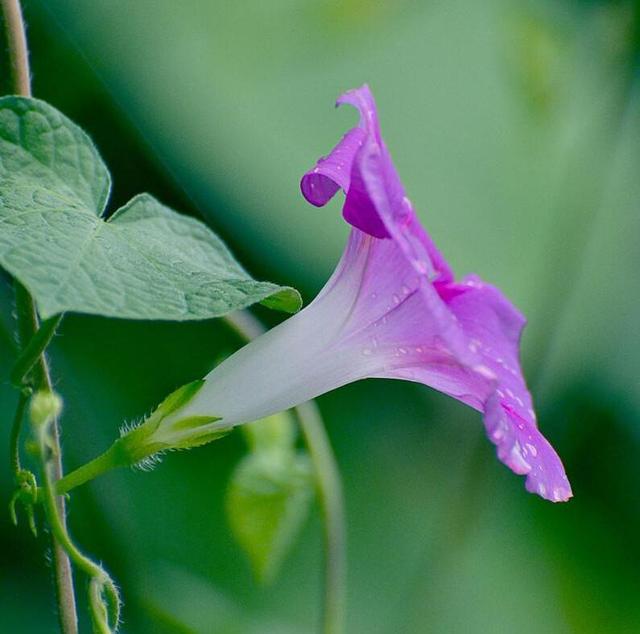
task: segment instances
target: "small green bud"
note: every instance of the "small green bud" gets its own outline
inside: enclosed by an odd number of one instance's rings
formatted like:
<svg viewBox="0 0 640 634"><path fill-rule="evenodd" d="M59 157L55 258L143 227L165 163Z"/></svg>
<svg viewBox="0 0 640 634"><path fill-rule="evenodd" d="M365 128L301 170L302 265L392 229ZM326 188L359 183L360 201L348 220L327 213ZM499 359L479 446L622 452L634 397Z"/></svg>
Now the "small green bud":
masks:
<svg viewBox="0 0 640 634"><path fill-rule="evenodd" d="M46 425L59 416L62 410L63 404L62 398L55 392L47 390L40 390L33 395L30 404L30 419L35 426L42 426Z"/></svg>

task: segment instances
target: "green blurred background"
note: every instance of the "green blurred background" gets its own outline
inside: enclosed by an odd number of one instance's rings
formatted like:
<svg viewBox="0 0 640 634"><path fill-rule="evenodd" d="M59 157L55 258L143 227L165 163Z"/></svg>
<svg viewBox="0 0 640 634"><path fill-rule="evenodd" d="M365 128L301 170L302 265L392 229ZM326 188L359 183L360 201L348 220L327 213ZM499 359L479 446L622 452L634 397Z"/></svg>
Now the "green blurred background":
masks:
<svg viewBox="0 0 640 634"><path fill-rule="evenodd" d="M640 631L640 327L640 213L639 5L635 2L559 0L262 0L27 0L34 94L52 103L90 132L114 175L113 209L139 191L148 191L176 209L205 218L255 276L297 286L309 302L333 268L347 236L338 201L321 210L309 207L298 193L299 176L356 120L353 111L331 109L338 93L367 81L377 97L385 138L421 219L460 275L473 270L502 288L529 317L522 354L543 429L564 460L576 497L567 505L553 505L524 492L522 481L499 464L476 413L424 387L392 381L356 383L319 399L344 477L349 525L348 633L628 633ZM321 588L322 544L319 514L315 509L273 586L259 587L229 532L224 513L225 483L246 448L237 433L199 450L170 455L152 473L113 472L73 493L69 521L78 542L106 564L121 585L125 599L124 633L301 633L317 631ZM66 401L63 437L67 471L106 449L121 424L149 410L170 390L202 374L240 342L218 321L187 324L138 323L69 315L51 349L54 377ZM48 541L11 526L6 512L0 513L0 631L56 632L49 571L41 555ZM7 381L14 354L10 279L0 279L0 412L6 425L0 448L4 453L15 396ZM3 506L12 492L8 467L0 472Z"/></svg>

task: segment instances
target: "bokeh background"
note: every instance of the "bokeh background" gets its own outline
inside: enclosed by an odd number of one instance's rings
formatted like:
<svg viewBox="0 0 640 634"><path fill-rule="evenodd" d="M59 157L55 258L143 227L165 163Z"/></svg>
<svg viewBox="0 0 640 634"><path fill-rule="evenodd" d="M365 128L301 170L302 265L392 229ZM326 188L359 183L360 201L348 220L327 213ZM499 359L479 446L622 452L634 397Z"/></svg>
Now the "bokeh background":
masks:
<svg viewBox="0 0 640 634"><path fill-rule="evenodd" d="M347 237L338 200L321 211L307 206L298 192L299 176L355 122L354 111L331 109L338 93L367 81L376 94L386 141L422 220L459 274L474 271L501 287L529 317L522 355L544 431L563 457L576 497L566 505L552 505L524 492L521 480L498 463L476 413L422 386L389 381L355 383L319 399L343 474L347 499L349 555L348 633L424 633L622 634L640 631L640 301L640 185L639 6L635 1L557 0L253 0L27 0L34 93L62 110L92 135L114 176L112 210L139 191L148 191L176 209L205 218L255 276L298 286L308 303L329 275ZM228 476L246 449L235 434L205 448L168 456L152 473L113 472L73 493L70 526L79 543L109 566L126 598L124 633L307 633L318 629L322 548L319 513L314 509L274 585L260 587L228 530L223 503ZM219 321L184 324L138 323L68 315L52 348L53 373L65 400L64 447L68 471L106 448L123 422L140 416L172 389L200 375L240 343ZM12 527L5 512L0 513L0 630L8 632L55 632L49 570L41 557L47 541ZM0 412L4 425L0 449L4 453L14 398L7 376L14 354L10 279L0 280ZM12 489L8 467L0 472L3 509ZM259 312L270 324L282 317Z"/></svg>

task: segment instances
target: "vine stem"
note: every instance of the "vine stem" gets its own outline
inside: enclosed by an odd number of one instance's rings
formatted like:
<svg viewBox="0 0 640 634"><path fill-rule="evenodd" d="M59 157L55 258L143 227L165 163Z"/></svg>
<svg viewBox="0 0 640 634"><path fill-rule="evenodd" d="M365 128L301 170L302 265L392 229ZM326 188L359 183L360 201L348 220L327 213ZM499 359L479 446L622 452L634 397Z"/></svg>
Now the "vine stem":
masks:
<svg viewBox="0 0 640 634"><path fill-rule="evenodd" d="M16 94L24 96L31 96L31 87L26 34L19 0L0 0L5 23L6 34L11 65L13 85Z"/></svg>
<svg viewBox="0 0 640 634"><path fill-rule="evenodd" d="M37 331L29 341L20 354L14 365L10 375L10 379L15 388L22 388L25 379L29 373L38 362L53 337L62 318L62 313L47 320L43 321Z"/></svg>
<svg viewBox="0 0 640 634"><path fill-rule="evenodd" d="M323 606L323 634L340 634L344 631L346 584L346 528L344 499L339 469L317 405L312 400L296 407L295 410L314 468L316 482L323 518L325 549L324 595ZM247 311L239 311L228 315L224 318L231 328L245 340L252 340L265 332L263 325Z"/></svg>
<svg viewBox="0 0 640 634"><path fill-rule="evenodd" d="M78 634L77 610L73 582L73 575L70 560L65 548L57 537L56 532L52 532L56 592L58 605L58 614L61 631L65 634ZM20 328L24 332L31 332L31 339L36 335L38 328L38 317L33 299L22 285L16 282L16 310ZM53 487L63 474L59 428L58 420L54 419L51 425L50 441L52 446L52 454L49 478ZM34 381L37 389L52 392L52 385L48 363L44 350L40 355L33 369ZM66 508L64 496L56 496L55 503L60 523L66 533Z"/></svg>
<svg viewBox="0 0 640 634"><path fill-rule="evenodd" d="M30 395L27 390L20 390L18 401L11 429L10 446L10 462L13 473L18 474L22 468L20 457L19 443L23 420L26 407Z"/></svg>
<svg viewBox="0 0 640 634"><path fill-rule="evenodd" d="M57 500L59 499L54 488L55 458L57 448L54 438L54 420L35 421L38 450L42 464L43 485L42 490L42 499L52 533L76 566L90 577L89 596L89 605L95 634L111 634L118 625L120 616L120 598L117 588L107 573L97 564L87 557L78 549L69 536L63 517L58 510Z"/></svg>
<svg viewBox="0 0 640 634"><path fill-rule="evenodd" d="M0 0L0 5L5 24L7 42L12 71L14 93L27 97L31 97L31 83L25 27L19 0ZM54 535L53 544L55 579L59 618L61 630L65 634L77 634L78 630L76 605L70 559L58 539ZM26 289L16 281L16 309L21 343L24 350L40 328L34 301ZM51 428L51 441L54 456L52 460L51 477L52 485L61 478L63 473L58 420L53 420ZM33 370L36 386L40 389L51 391L51 381L47 359L43 349L36 358ZM56 496L54 500L62 526L66 530L66 515L65 502L63 496Z"/></svg>

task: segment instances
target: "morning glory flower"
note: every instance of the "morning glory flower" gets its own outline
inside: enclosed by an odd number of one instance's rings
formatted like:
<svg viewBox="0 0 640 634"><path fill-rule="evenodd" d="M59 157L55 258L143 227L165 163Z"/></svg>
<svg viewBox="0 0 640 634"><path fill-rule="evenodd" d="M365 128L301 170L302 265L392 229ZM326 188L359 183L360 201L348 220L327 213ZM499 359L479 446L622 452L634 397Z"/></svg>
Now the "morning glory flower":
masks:
<svg viewBox="0 0 640 634"><path fill-rule="evenodd" d="M310 204L323 207L340 189L346 194L342 215L352 227L342 258L327 284L308 307L232 355L210 373L197 393L175 417L215 417L212 428L228 428L282 411L341 386L365 378L391 378L418 382L444 393L481 412L488 437L496 445L498 458L517 474L526 475L526 489L554 502L570 499L572 492L559 457L540 431L519 362L519 342L525 319L500 291L473 274L456 282L452 270L420 223L405 192L381 136L374 99L367 85L342 95L337 104L349 104L359 110L360 123L348 132L331 152L301 179L301 191Z"/></svg>

